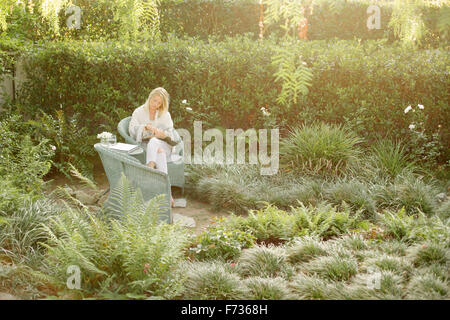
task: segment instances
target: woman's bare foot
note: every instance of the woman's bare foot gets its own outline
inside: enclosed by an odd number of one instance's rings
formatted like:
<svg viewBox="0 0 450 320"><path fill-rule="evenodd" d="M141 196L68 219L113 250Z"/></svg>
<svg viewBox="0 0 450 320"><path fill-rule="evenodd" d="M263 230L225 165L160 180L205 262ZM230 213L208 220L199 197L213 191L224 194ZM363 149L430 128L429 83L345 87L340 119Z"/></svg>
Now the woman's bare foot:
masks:
<svg viewBox="0 0 450 320"><path fill-rule="evenodd" d="M155 169L156 163L152 161L151 160L148 164L147 162L147 166L153 169Z"/></svg>
<svg viewBox="0 0 450 320"><path fill-rule="evenodd" d="M172 196L171 197L171 206L173 209L174 205L174 200Z"/></svg>

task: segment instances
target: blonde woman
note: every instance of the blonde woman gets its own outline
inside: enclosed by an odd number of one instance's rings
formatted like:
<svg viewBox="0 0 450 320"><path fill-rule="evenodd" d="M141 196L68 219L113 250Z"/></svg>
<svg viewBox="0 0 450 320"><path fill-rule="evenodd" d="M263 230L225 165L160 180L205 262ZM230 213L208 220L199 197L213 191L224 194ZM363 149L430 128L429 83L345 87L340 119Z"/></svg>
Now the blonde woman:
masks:
<svg viewBox="0 0 450 320"><path fill-rule="evenodd" d="M130 136L143 146L147 150L146 155L146 164L150 167L161 171L167 174L167 159L169 159L172 151L173 139L173 122L169 111L169 104L170 98L168 93L164 88L160 87L151 91L145 104L134 110L129 126L129 130ZM173 197L171 200L173 207ZM150 137L148 141L145 138Z"/></svg>

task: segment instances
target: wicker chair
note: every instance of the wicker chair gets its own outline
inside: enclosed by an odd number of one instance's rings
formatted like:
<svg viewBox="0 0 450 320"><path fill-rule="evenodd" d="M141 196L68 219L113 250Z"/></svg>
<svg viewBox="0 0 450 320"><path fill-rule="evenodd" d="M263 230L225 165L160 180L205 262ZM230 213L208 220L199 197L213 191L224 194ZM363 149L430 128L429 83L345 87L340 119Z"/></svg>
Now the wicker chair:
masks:
<svg viewBox="0 0 450 320"><path fill-rule="evenodd" d="M95 144L94 147L99 154L110 186L110 190L114 190L118 183L123 173L133 186L140 189L145 202L160 194L164 194L167 202L167 208L162 214L160 220L168 223L172 223L173 219L170 205L171 193L170 183L168 175L158 170L153 169L142 164L136 159L124 152L118 151L104 146L100 144ZM104 204L106 208L111 207L111 192Z"/></svg>
<svg viewBox="0 0 450 320"><path fill-rule="evenodd" d="M168 173L170 181L172 186L180 187L182 191L182 194L184 194L185 179L184 172L184 144L179 135L175 129L176 138L180 139L180 144L176 145L173 154L180 156L176 161L169 159L168 164ZM121 120L118 125L118 131L120 135L124 138L126 143L137 145L140 144L132 138L129 134L129 123L132 117L128 117ZM142 164L145 164L146 150L144 150L144 153L138 158Z"/></svg>

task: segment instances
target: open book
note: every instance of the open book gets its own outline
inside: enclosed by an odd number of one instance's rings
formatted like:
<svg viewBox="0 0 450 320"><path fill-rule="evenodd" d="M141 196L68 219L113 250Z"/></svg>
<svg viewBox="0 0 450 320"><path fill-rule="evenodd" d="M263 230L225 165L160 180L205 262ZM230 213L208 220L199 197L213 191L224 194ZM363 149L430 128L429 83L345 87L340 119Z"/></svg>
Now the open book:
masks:
<svg viewBox="0 0 450 320"><path fill-rule="evenodd" d="M140 146L131 144L121 143L120 142L110 146L111 149L113 149L126 152L131 153L135 151L140 148Z"/></svg>
<svg viewBox="0 0 450 320"><path fill-rule="evenodd" d="M164 132L166 136L164 139L160 139L172 146L173 146L177 145L180 141L178 138L177 140L174 134L174 129L170 128L171 129L164 130ZM153 137L155 137L152 132L151 130L144 130L142 134L142 140L145 141L150 139Z"/></svg>

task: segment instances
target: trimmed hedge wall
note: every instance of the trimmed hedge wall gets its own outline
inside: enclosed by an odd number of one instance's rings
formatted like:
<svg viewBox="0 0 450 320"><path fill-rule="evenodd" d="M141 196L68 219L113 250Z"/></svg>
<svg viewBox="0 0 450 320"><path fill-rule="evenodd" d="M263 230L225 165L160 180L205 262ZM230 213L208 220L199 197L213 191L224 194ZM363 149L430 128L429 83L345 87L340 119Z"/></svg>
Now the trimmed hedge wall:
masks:
<svg viewBox="0 0 450 320"><path fill-rule="evenodd" d="M259 36L259 0L164 0L160 6L160 29L164 40L172 33L181 36L197 37L203 39L213 36L222 39L227 36L241 35L248 33L256 40ZM340 39L376 39L387 38L394 41L392 29L388 27L392 11L392 6L368 0L325 0L314 6L312 14L307 9L308 21L308 39L312 40L329 39L336 37ZM118 39L119 35L120 24L114 18L114 11L110 1L74 0L73 4L79 6L82 10L82 20L81 29L68 29L66 25L67 16L64 9L59 12L60 30L60 36L54 35L36 10L32 13L22 8L16 8L11 14L7 16L8 26L6 33L10 38L22 38L36 41L42 39L51 40L58 39L107 40ZM422 43L424 47L437 47L444 43L448 45L450 39L439 32L437 27L438 17L450 9L448 5L441 7L434 7L426 6L421 9L421 13L428 32ZM367 8L372 4L378 4L381 10L381 30L368 30L366 25L368 17ZM279 37L283 32L280 27L272 27L266 30L265 36Z"/></svg>
<svg viewBox="0 0 450 320"><path fill-rule="evenodd" d="M235 128L262 127L268 122L259 108L266 107L282 128L316 119L332 123L346 123L368 139L378 134L401 138L408 137L410 120L404 113L405 106L423 104L428 117L427 129L439 132L441 143L449 149L449 71L450 57L447 51L437 49L412 51L393 45L387 46L385 40L363 42L342 40L298 42L290 47L304 58L314 75L309 94L288 110L275 102L281 85L274 82L274 67L270 63L277 44L268 40L258 41L238 36L221 42L172 39L167 42L146 46L126 46L119 43L88 43L82 42L48 43L28 48L23 55L28 79L19 93L21 112L34 116L40 109L50 114L61 107L68 114L81 113L85 126L94 134L104 129L115 130L118 120L132 114L133 109L144 103L151 89L163 85L171 95L171 110L176 126L192 130L193 120L204 120L204 127L220 127ZM186 105L194 109L193 113L186 111ZM447 152L443 160L450 158ZM181 103L186 98L187 104Z"/></svg>
<svg viewBox="0 0 450 320"><path fill-rule="evenodd" d="M209 36L213 35L221 39L226 36L232 36L240 34L250 33L255 40L259 36L259 0L176 0L174 1L165 1L161 6L161 30L163 35L173 32L179 36L191 36L205 39ZM362 39L376 39L387 38L391 40L395 38L392 31L388 26L392 12L392 7L371 1L342 1L330 0L314 6L312 15L307 10L308 24L308 40L330 39L334 38L351 40L355 38ZM436 23L440 14L445 7L424 7L421 9L424 22L429 32L423 40L424 43L433 46L438 46L443 40ZM368 30L367 25L368 16L367 11L370 4L377 4L380 8L381 29ZM284 33L280 27L272 27L265 31L265 36L278 36Z"/></svg>

